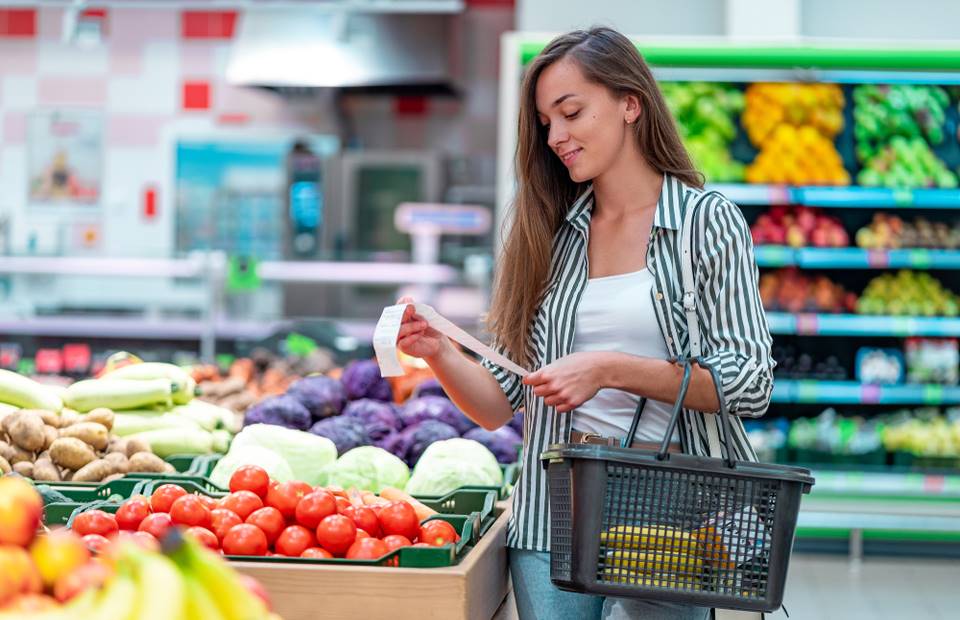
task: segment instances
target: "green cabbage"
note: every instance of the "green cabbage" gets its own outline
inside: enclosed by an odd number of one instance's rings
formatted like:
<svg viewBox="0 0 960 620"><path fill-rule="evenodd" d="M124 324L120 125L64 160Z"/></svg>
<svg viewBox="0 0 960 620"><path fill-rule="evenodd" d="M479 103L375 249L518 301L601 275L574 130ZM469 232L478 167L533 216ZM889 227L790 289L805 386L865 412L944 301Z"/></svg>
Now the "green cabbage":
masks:
<svg viewBox="0 0 960 620"><path fill-rule="evenodd" d="M237 469L244 465L256 465L265 469L271 479L282 482L296 480L290 466L284 458L271 450L258 446L248 445L233 449L218 461L210 475L210 480L222 488L228 488L230 478Z"/></svg>
<svg viewBox="0 0 960 620"><path fill-rule="evenodd" d="M476 441L459 438L454 438L433 443L426 449L418 462L406 487L406 492L412 495L429 496L443 495L463 486L492 486L499 487L503 482L502 472L495 456L484 446Z"/></svg>
<svg viewBox="0 0 960 620"><path fill-rule="evenodd" d="M301 431L271 424L254 424L246 427L233 438L230 451L241 447L254 446L266 448L276 453L286 460L292 470L294 479L305 482L313 486L320 484L323 478L321 473L322 469L336 460L338 453L333 442L326 438Z"/></svg>
<svg viewBox="0 0 960 620"><path fill-rule="evenodd" d="M372 446L363 446L349 450L321 474L326 478L325 484L338 485L345 488L353 487L378 493L385 487L404 488L410 476L409 470L405 463L394 455L380 448Z"/></svg>

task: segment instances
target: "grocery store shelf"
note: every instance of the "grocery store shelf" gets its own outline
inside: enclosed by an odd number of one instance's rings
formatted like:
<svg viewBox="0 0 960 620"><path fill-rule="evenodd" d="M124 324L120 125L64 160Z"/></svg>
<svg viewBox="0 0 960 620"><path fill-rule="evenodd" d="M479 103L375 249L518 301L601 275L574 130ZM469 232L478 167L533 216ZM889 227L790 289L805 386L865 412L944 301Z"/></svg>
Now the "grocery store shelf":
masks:
<svg viewBox="0 0 960 620"><path fill-rule="evenodd" d="M909 207L921 209L960 209L960 189L896 189L850 186L809 186L799 187L776 185L710 184L707 188L719 191L735 203L742 205L799 205L844 208L888 208Z"/></svg>
<svg viewBox="0 0 960 620"><path fill-rule="evenodd" d="M755 247L756 260L759 267L774 267L795 266L806 269L916 269L953 270L960 269L960 250L922 249L870 250L859 248L797 248L775 245L765 245Z"/></svg>
<svg viewBox="0 0 960 620"><path fill-rule="evenodd" d="M789 380L776 379L774 383L772 402L784 404L868 404L891 405L945 405L960 404L960 387L929 384L901 385L875 385L841 381Z"/></svg>
<svg viewBox="0 0 960 620"><path fill-rule="evenodd" d="M830 314L767 312L767 319L771 333L785 335L906 337L915 336L946 337L960 337L960 318L944 317L917 317L840 314Z"/></svg>
<svg viewBox="0 0 960 620"><path fill-rule="evenodd" d="M138 339L148 340L201 340L207 332L209 326L201 320L175 319L153 319L110 317L36 317L23 319L0 318L0 334L44 337L48 336L82 338ZM212 328L216 338L231 339L261 340L273 334L283 323L228 321L217 321Z"/></svg>
<svg viewBox="0 0 960 620"><path fill-rule="evenodd" d="M197 277L203 274L207 264L201 256L185 259L111 258L0 256L0 274L39 275L68 275L91 276L177 277L188 278Z"/></svg>
<svg viewBox="0 0 960 620"><path fill-rule="evenodd" d="M400 263L356 262L287 261L277 262L266 261L258 264L257 269L258 276L263 280L277 282L383 284L440 284L454 282L458 276L457 270L449 265Z"/></svg>

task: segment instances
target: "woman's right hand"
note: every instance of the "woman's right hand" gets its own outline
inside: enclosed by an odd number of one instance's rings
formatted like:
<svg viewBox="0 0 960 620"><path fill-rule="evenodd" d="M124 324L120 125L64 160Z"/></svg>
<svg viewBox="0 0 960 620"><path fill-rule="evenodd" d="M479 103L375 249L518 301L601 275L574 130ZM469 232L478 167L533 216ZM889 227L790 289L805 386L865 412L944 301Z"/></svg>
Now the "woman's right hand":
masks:
<svg viewBox="0 0 960 620"><path fill-rule="evenodd" d="M398 348L407 355L428 360L438 355L445 344L446 336L429 326L423 318L415 314L413 306L407 306L402 319L397 341ZM414 300L410 297L403 297L396 303L401 304L413 304Z"/></svg>

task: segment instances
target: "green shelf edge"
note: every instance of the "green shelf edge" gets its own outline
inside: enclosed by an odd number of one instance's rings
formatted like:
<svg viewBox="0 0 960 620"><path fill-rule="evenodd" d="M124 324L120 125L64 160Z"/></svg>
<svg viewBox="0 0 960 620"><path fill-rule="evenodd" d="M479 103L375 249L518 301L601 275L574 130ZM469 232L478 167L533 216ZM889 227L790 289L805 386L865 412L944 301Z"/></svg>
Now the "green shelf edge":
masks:
<svg viewBox="0 0 960 620"><path fill-rule="evenodd" d="M862 533L864 540L907 541L942 542L960 542L960 533L943 531L925 532L918 531L879 529L863 529ZM798 526L795 535L796 539L822 539L826 538L839 539L846 539L850 537L852 528L822 528Z"/></svg>
<svg viewBox="0 0 960 620"><path fill-rule="evenodd" d="M863 47L853 48L816 44L806 44L801 46L725 44L693 44L687 45L634 42L651 66L716 68L723 67L780 69L812 68L823 69L924 70L960 71L960 48L929 48ZM544 49L549 40L521 41L520 48L521 63L525 65Z"/></svg>

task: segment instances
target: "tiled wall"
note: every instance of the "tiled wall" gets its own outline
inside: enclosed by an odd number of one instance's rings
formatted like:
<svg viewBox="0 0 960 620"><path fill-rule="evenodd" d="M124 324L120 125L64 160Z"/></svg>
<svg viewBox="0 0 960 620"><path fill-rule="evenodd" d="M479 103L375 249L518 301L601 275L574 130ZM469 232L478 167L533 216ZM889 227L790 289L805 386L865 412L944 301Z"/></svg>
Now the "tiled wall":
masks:
<svg viewBox="0 0 960 620"><path fill-rule="evenodd" d="M26 240L35 234L43 238L38 250L84 251L73 246L73 230L87 222L96 223L102 241L92 252L116 256L170 256L173 251L173 170L172 145L177 136L294 131L337 132L335 121L306 105L293 106L270 92L230 87L224 78L232 37L244 15L231 11L185 11L117 8L96 11L94 18L103 19L106 35L102 46L84 50L61 42L63 8L45 7L38 9L0 9L0 219L6 216L13 251L24 251ZM353 98L346 105L357 131L356 143L365 148L434 148L471 159L479 177L464 182L493 184L499 34L513 26L512 0L470 0L468 10L456 20L450 51L455 75L465 87L465 97L456 101L433 99ZM27 201L28 119L33 112L58 109L97 109L104 113L103 194L98 208L36 207ZM148 191L156 192L157 213L153 218L145 214Z"/></svg>

